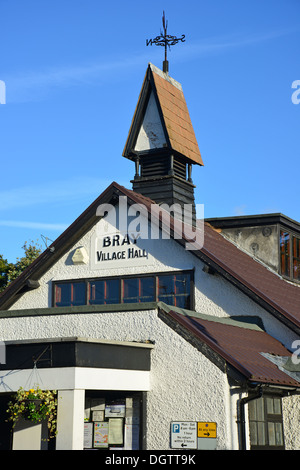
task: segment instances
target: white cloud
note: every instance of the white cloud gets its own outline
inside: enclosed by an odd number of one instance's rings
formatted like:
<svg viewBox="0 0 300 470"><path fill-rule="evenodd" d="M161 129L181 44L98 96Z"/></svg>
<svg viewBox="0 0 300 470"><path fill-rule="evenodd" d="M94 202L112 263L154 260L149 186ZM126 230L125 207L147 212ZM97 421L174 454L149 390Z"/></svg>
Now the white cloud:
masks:
<svg viewBox="0 0 300 470"><path fill-rule="evenodd" d="M244 204L241 205L234 208L234 214L235 216L239 216L246 215L245 212L246 205L242 205Z"/></svg>
<svg viewBox="0 0 300 470"><path fill-rule="evenodd" d="M67 228L68 224L50 223L37 222L23 221L1 220L0 221L0 226L12 227L16 228L37 229L44 230L63 231Z"/></svg>
<svg viewBox="0 0 300 470"><path fill-rule="evenodd" d="M234 49L247 47L278 38L295 32L291 29L282 29L284 30L271 31L267 32L246 34L233 33L230 35L205 38L201 39L201 42L190 44L187 43L183 48L179 48L176 53L176 59L173 60L180 59L180 61L188 60L192 57L199 56L205 56L222 53Z"/></svg>
<svg viewBox="0 0 300 470"><path fill-rule="evenodd" d="M0 213L7 210L44 204L65 204L78 201L84 196L97 197L110 183L110 181L102 179L85 177L79 177L68 180L56 181L49 181L43 184L32 186L26 186L4 190L0 190L0 201L3 201L0 205Z"/></svg>
<svg viewBox="0 0 300 470"><path fill-rule="evenodd" d="M73 85L77 86L83 83L91 83L96 80L99 84L99 80L109 76L113 72L115 77L118 71L144 64L148 62L149 58L148 51L142 54L132 54L125 58L121 57L113 61L103 61L97 60L93 62L79 65L75 65L71 64L63 67L50 67L44 70L35 70L26 72L21 71L19 76L6 76L5 79L7 87L8 101L10 102L31 101L39 99L54 88L69 87ZM181 62L190 60L196 56L208 55L217 53L221 53L234 48L239 48L257 44L289 34L294 31L288 30L273 31L246 35L234 34L225 36L209 38L204 38L198 43L190 43L187 41L184 46L177 49L176 54L172 60ZM161 57L160 50L153 45L151 53L152 58Z"/></svg>
<svg viewBox="0 0 300 470"><path fill-rule="evenodd" d="M19 76L4 77L7 85L8 102L22 102L38 100L51 90L64 87L77 86L83 84L99 83L99 79L103 79L109 77L113 72L116 77L116 72L130 68L140 64L144 64L147 56L143 55L132 55L128 58L120 58L119 60L104 62L97 60L95 62L78 65L71 64L67 66L57 67L50 67L43 70L35 70L26 72L22 71Z"/></svg>

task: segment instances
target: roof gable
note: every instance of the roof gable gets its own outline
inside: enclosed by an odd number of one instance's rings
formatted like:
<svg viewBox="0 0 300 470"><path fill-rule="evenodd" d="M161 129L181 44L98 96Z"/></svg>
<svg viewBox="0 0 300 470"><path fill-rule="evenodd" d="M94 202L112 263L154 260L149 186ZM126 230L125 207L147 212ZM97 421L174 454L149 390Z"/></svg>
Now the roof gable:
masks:
<svg viewBox="0 0 300 470"><path fill-rule="evenodd" d="M163 125L157 105L153 90L151 91L145 111L139 132L135 144L134 149L136 152L155 149L156 148L163 148L167 146L167 142Z"/></svg>
<svg viewBox="0 0 300 470"><path fill-rule="evenodd" d="M149 64L140 94L126 143L123 152L123 156L130 159L134 159L137 154L154 149L169 149L194 164L203 165L203 163L186 103L183 93L181 85L166 74L151 64Z"/></svg>
<svg viewBox="0 0 300 470"><path fill-rule="evenodd" d="M242 251L214 230L207 222L204 226L204 245L190 251L194 255L233 284L244 293L295 331L300 333L300 288L287 282ZM85 234L100 220L96 214L98 206L107 203L116 205L120 196L126 196L129 204L142 204L150 214L152 205L154 201L131 190L125 188L113 182L69 227L66 231L62 234L13 282L0 295L0 309L4 310L10 308L16 300L32 287L32 281L38 281L45 272ZM177 239L172 232L176 227L171 217L171 235L184 247L187 240L183 237Z"/></svg>

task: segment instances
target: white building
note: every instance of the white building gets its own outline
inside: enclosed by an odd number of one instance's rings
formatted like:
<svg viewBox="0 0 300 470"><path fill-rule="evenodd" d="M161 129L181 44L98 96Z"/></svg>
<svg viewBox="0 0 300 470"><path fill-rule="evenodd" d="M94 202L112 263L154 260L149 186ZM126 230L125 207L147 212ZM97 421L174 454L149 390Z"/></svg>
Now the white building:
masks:
<svg viewBox="0 0 300 470"><path fill-rule="evenodd" d="M0 399L0 449L40 449L46 425L21 421L12 434L6 419L7 402L20 387L58 390L57 437L48 447L66 450L80 450L85 448L162 450L171 449L205 449L232 450L264 448L299 449L299 402L300 380L297 351L300 327L300 224L280 214L208 220L196 227L196 219L191 168L203 164L180 84L149 64L123 155L136 163L132 191L113 182L86 211L0 295L0 338L5 344L5 363L1 364ZM174 208L169 220L163 207L164 203ZM187 212L193 224L187 226ZM182 213L184 226L178 223Z"/></svg>

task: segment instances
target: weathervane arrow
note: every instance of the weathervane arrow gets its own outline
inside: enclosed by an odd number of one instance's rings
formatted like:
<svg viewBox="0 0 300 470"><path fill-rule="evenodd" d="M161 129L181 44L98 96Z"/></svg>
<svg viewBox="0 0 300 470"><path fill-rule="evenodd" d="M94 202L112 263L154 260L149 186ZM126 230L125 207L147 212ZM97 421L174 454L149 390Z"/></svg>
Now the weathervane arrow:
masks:
<svg viewBox="0 0 300 470"><path fill-rule="evenodd" d="M146 46L154 44L155 45L160 46L164 46L165 50L165 59L163 63L163 71L167 73L169 68L168 64L167 55L167 48L171 46L175 45L179 42L185 42L185 36L184 34L179 38L175 36L168 35L167 32L167 26L168 24L165 18L165 12L163 11L162 23L163 25L163 34L161 31L161 34L153 39L146 40Z"/></svg>

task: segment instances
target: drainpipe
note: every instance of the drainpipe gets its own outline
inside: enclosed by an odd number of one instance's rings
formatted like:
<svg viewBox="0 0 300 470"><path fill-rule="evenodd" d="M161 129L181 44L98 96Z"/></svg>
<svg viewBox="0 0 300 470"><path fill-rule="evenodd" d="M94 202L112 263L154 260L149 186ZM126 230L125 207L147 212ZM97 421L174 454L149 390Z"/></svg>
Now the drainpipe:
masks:
<svg viewBox="0 0 300 470"><path fill-rule="evenodd" d="M249 397L242 398L240 401L240 412L241 432L241 450L246 450L246 439L245 418L245 405L251 401L262 397L263 391L261 386L260 385L257 395L256 395Z"/></svg>

